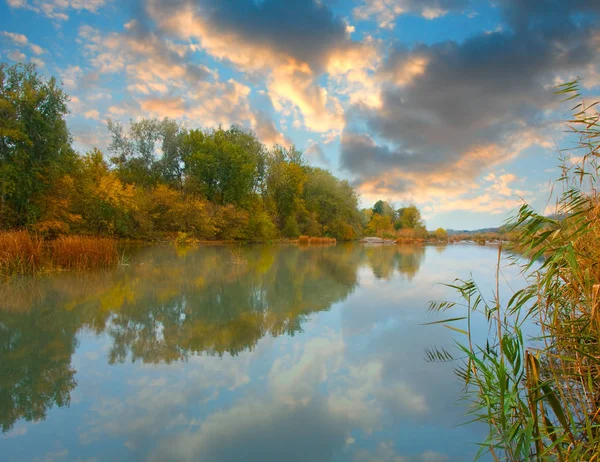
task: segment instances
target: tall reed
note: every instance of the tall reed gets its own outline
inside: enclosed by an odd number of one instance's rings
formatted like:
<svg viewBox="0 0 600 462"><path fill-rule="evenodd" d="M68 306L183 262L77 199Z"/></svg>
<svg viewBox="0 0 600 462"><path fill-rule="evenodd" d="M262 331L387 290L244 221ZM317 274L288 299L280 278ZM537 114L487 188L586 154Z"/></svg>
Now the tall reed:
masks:
<svg viewBox="0 0 600 462"><path fill-rule="evenodd" d="M9 231L7 232L0 232L0 273L5 275L35 273L41 266L43 251L43 247L42 240L37 236L25 231Z"/></svg>
<svg viewBox="0 0 600 462"><path fill-rule="evenodd" d="M32 275L44 270L57 269L69 269L82 270L91 268L115 266L119 260L116 241L112 239L86 236L69 236L61 237L53 241L45 241L37 235L24 230L0 232L0 276L8 276L20 274L27 275Z"/></svg>
<svg viewBox="0 0 600 462"><path fill-rule="evenodd" d="M57 239L50 244L50 252L52 264L57 267L68 269L82 270L91 268L108 267L115 266L118 262L119 257L116 243L113 239L85 236L65 236Z"/></svg>
<svg viewBox="0 0 600 462"><path fill-rule="evenodd" d="M488 300L474 280L457 281L449 286L456 290L466 308L464 317L437 321L465 336L458 348L462 359L455 370L464 383L464 399L469 403L471 420L485 423L489 431L480 453L489 452L495 460L524 461L600 461L600 167L598 161L600 150L600 119L595 111L581 103L575 107L569 125L579 137L579 151L584 154L574 166L568 157L563 159L562 192L557 202L557 219L538 214L527 204L521 206L510 228L517 236L517 245L531 260L522 266L527 287L514 293L506 304L500 301L500 248L495 294ZM471 322L477 312L487 317L491 334L484 347L474 344ZM522 325L534 319L541 327L540 346L523 338ZM456 355L445 350L436 349L426 352L430 360L452 361ZM560 86L559 93L566 94L569 100L580 97L577 81ZM431 303L432 310L444 311L459 304L454 301ZM534 266L541 256L544 261L538 269ZM466 329L455 326L457 322L466 323Z"/></svg>

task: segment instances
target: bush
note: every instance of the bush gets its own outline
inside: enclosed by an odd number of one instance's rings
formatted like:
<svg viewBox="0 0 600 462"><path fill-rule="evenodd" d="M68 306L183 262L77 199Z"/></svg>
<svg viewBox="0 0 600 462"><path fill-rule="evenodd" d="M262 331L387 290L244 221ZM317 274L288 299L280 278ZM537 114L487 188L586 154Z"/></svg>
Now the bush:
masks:
<svg viewBox="0 0 600 462"><path fill-rule="evenodd" d="M294 239L300 235L300 231L295 216L289 216L286 220L282 231L282 235L287 238Z"/></svg>
<svg viewBox="0 0 600 462"><path fill-rule="evenodd" d="M231 204L224 206L216 206L214 210L214 216L217 239L228 240L247 239L247 232L249 220L249 215L247 211L238 208Z"/></svg>

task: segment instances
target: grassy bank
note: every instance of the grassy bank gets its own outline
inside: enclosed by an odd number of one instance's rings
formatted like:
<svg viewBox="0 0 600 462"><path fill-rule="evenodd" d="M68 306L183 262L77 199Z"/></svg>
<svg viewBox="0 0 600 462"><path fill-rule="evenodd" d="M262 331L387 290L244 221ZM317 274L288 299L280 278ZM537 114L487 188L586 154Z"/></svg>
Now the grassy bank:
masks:
<svg viewBox="0 0 600 462"><path fill-rule="evenodd" d="M311 237L302 235L298 238L297 243L300 245L330 245L338 243L335 238L323 237Z"/></svg>
<svg viewBox="0 0 600 462"><path fill-rule="evenodd" d="M490 297L482 292L475 280L455 281L451 286L459 292L460 301L431 303L432 310L443 311L461 305L466 307L464 317L439 321L465 335L457 353L437 349L428 352L430 359L447 361L457 358L457 374L464 382L464 399L469 405L469 420L485 423L489 431L487 438L481 442L482 453L487 451L496 460L521 461L587 461L600 460L600 166L598 162L600 151L600 127L598 115L580 103L569 123L579 137L578 162L565 157L560 182L562 193L558 201L556 219L541 216L526 204L520 208L512 224L512 230L516 235L516 246L530 258L523 266L525 288L514 293L509 300L501 299L501 251L499 251L496 289ZM474 344L470 319L481 314L488 320L490 334L484 347ZM523 324L533 322L540 326L540 336L533 342L523 336ZM576 82L562 87L561 92L578 97Z"/></svg>
<svg viewBox="0 0 600 462"><path fill-rule="evenodd" d="M118 262L119 258L116 241L111 238L83 236L70 236L60 237L54 240L45 240L27 230L0 232L0 276L34 274L54 270L63 269L82 270L94 268L115 266Z"/></svg>

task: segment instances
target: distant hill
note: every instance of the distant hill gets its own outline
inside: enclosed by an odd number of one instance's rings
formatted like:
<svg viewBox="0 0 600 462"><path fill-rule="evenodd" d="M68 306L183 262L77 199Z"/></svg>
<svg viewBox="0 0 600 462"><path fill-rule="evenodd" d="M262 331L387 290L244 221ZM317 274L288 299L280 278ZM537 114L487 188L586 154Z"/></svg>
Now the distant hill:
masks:
<svg viewBox="0 0 600 462"><path fill-rule="evenodd" d="M505 224L504 226L496 227L485 228L473 230L463 230L447 229L448 236L463 234L471 235L489 233L505 233L508 227ZM563 214L553 214L546 217L553 220L559 221L563 220L566 216Z"/></svg>
<svg viewBox="0 0 600 462"><path fill-rule="evenodd" d="M485 228L474 230L463 230L447 229L448 236L463 234L473 235L477 234L488 233L498 233L503 232L504 228L502 227L496 227L492 228Z"/></svg>

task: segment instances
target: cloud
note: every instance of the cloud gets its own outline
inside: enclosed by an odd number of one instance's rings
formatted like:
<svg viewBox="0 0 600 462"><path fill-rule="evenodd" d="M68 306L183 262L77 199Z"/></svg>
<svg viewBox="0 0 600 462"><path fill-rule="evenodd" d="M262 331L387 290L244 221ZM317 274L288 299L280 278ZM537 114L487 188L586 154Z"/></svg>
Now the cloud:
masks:
<svg viewBox="0 0 600 462"><path fill-rule="evenodd" d="M156 91L164 93L168 86L177 86L181 80L191 84L199 81L208 79L214 75L207 67L193 63L190 59L191 51L188 47L162 38L161 36L147 30L137 21L133 20L126 24L125 30L120 33L116 32L103 34L98 30L86 25L79 28L79 39L93 67L97 69L100 74L108 74L125 72L131 81L130 88L135 91L147 94Z"/></svg>
<svg viewBox="0 0 600 462"><path fill-rule="evenodd" d="M233 461L258 460L267 462L284 460L288 461L327 460L333 456L335 449L344 445L348 424L338 417L332 416L321 402L315 401L305 405L294 406L279 402L262 402L258 400L247 399L227 410L217 412L207 417L202 423L198 431L186 431L170 438L166 438L149 460L193 461L198 460L222 460Z"/></svg>
<svg viewBox="0 0 600 462"><path fill-rule="evenodd" d="M461 43L450 41L430 45L416 45L411 49L398 45L394 46L378 75L385 79L379 108L357 103L346 112L346 126L342 135L341 166L354 177L354 183L364 195L402 199L418 197L422 201L433 198L458 198L478 188L477 177L485 170L514 158L525 149L536 145L549 148L556 115L552 112L558 99L553 95L553 82L557 75L586 68L599 57L596 39L598 33L594 21L580 22L576 15L586 9L593 14L591 1L578 10L561 2L505 2L501 6L509 27L499 32L475 36ZM493 200L480 208L499 210L497 201ZM547 3L545 8L522 5ZM499 191L490 190L490 198ZM464 203L472 205L473 199Z"/></svg>
<svg viewBox="0 0 600 462"><path fill-rule="evenodd" d="M27 37L23 34L15 33L7 31L0 32L0 36L2 36L13 43L17 46L22 47L28 46L35 55L40 55L46 52L43 48L35 44L30 42Z"/></svg>
<svg viewBox="0 0 600 462"><path fill-rule="evenodd" d="M344 128L343 108L339 96L320 85L318 78L326 73L339 78L343 75L356 85L374 65L376 53L371 44L351 41L346 21L334 15L324 3L313 0L304 0L293 2L274 0L256 2L249 0L204 1L148 0L148 14L164 33L182 40L192 40L196 47L218 60L232 65L250 76L260 76L266 79L267 92L276 110L293 117L311 131L324 132Z"/></svg>
<svg viewBox="0 0 600 462"><path fill-rule="evenodd" d="M267 141L283 142L284 138L279 134L273 124L269 125L265 114L257 115L249 103L250 88L234 79L220 81L218 73L199 63L194 58L194 49L156 31L151 31L140 21L134 19L127 23L121 32L103 33L89 26L82 26L79 31L79 39L94 71L86 74L124 74L127 80L127 90L134 99L109 108L109 113L116 115L167 117L175 118L190 122L194 125L212 126L236 124L244 128L255 129L265 136ZM80 72L78 83L86 75Z"/></svg>
<svg viewBox="0 0 600 462"><path fill-rule="evenodd" d="M26 57L27 56L18 50L14 50L9 53L8 54L9 59L16 62L21 62L25 61Z"/></svg>
<svg viewBox="0 0 600 462"><path fill-rule="evenodd" d="M263 111L258 110L255 114L255 126L254 128L259 139L265 144L270 147L277 145L289 147L292 144L290 140L283 135L278 129L272 119Z"/></svg>
<svg viewBox="0 0 600 462"><path fill-rule="evenodd" d="M72 89L76 87L78 79L82 76L84 72L81 67L72 65L61 71L61 77L63 85L68 89Z"/></svg>
<svg viewBox="0 0 600 462"><path fill-rule="evenodd" d="M329 167L330 163L329 159L326 157L324 152L320 144L314 141L309 140L309 145L304 152L305 156L313 163L319 164L320 166Z"/></svg>
<svg viewBox="0 0 600 462"><path fill-rule="evenodd" d="M95 13L112 0L32 0L31 2L27 0L8 0L9 7L17 9L27 9L57 21L66 21L70 18L67 13L72 10L77 11L86 11Z"/></svg>
<svg viewBox="0 0 600 462"><path fill-rule="evenodd" d="M87 119L100 120L100 114L98 110L94 109L90 110L89 110L84 113L84 117Z"/></svg>
<svg viewBox="0 0 600 462"><path fill-rule="evenodd" d="M395 19L403 14L416 14L430 20L443 16L452 10L459 11L468 5L469 0L363 0L353 11L354 19L365 21L375 18L380 28L387 29L395 29Z"/></svg>
<svg viewBox="0 0 600 462"><path fill-rule="evenodd" d="M25 46L28 42L28 40L26 36L22 34L19 34L6 31L1 31L1 35L9 39L14 43L17 45Z"/></svg>

